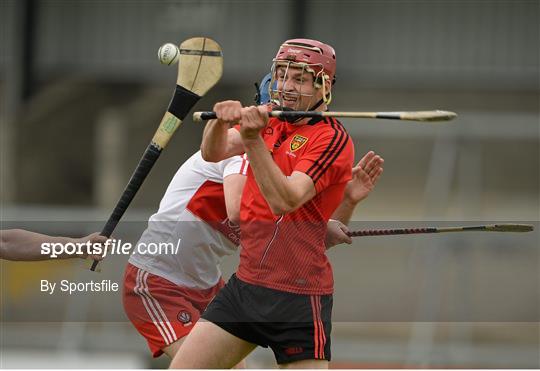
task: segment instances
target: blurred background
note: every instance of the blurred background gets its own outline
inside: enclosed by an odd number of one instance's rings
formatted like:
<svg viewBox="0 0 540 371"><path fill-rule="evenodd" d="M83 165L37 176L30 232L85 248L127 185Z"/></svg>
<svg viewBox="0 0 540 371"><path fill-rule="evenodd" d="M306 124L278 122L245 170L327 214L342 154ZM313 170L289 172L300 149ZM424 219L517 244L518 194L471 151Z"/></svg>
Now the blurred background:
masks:
<svg viewBox="0 0 540 371"><path fill-rule="evenodd" d="M192 36L208 36L222 44L225 62L223 80L197 104L194 110L209 110L218 100L237 99L246 104L253 103L254 83L267 73L280 42L293 37L317 38L336 47L338 68L331 109L352 111L449 110L460 114L452 123L428 124L380 120L342 120L355 142L357 161L367 150L374 150L385 158L385 171L372 195L357 208L350 229L403 226L483 224L498 222L526 222L536 225L536 231L528 234L469 233L452 235L356 238L352 246L338 246L329 252L335 270L335 287L332 367L343 368L447 368L540 368L539 285L539 136L539 2L522 0L284 1L115 1L1 0L0 83L1 224L4 228L26 228L45 233L79 236L101 229L165 112L175 85L177 68L160 65L155 54L164 42L179 43ZM38 292L40 279L112 279L120 283L127 256L115 256L105 262L100 277L81 268L79 262L0 263L1 295L0 368L131 368L168 366L165 357L152 361L144 341L123 315L120 295L46 296ZM199 147L203 127L187 117L137 195L116 235L135 243L178 167ZM248 367L274 368L272 352L260 348L248 358ZM232 257L222 264L226 278L233 272L238 258Z"/></svg>

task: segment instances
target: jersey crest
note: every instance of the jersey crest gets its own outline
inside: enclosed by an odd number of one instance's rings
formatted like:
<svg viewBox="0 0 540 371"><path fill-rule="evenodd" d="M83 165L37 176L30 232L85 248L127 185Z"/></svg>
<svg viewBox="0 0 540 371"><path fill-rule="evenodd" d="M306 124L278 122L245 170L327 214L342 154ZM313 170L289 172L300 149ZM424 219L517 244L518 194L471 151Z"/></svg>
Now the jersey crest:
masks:
<svg viewBox="0 0 540 371"><path fill-rule="evenodd" d="M296 151L302 147L308 140L306 137L296 134L293 138L290 143L290 149L292 152Z"/></svg>

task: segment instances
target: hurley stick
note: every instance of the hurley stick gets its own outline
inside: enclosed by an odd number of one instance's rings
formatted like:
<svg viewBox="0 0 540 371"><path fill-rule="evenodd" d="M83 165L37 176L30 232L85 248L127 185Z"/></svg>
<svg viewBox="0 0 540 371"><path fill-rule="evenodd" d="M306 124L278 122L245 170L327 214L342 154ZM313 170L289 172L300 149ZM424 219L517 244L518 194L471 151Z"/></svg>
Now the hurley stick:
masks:
<svg viewBox="0 0 540 371"><path fill-rule="evenodd" d="M494 224L492 225L469 226L451 227L431 227L415 228L393 229L381 229L363 230L351 231L347 233L350 237L373 236L398 235L409 234L443 233L450 232L470 232L474 231L489 232L529 232L534 230L533 225L519 224Z"/></svg>
<svg viewBox="0 0 540 371"><path fill-rule="evenodd" d="M385 119L402 120L426 122L448 121L454 119L458 114L449 111L433 110L431 111L412 111L390 112L339 112L327 111L323 112L315 111L271 111L268 113L270 117L276 117L282 119L293 119L319 117L334 117L357 118ZM198 122L217 118L215 112L210 111L208 112L195 112L193 115L193 121Z"/></svg>
<svg viewBox="0 0 540 371"><path fill-rule="evenodd" d="M180 53L176 88L168 108L162 119L158 128L135 170L121 197L100 234L110 238L110 236L163 150L167 145L170 139L185 117L201 97L209 91L221 79L223 68L223 60L221 48L214 40L202 37L196 37L185 41L179 46ZM95 271L99 261L93 261L91 270Z"/></svg>

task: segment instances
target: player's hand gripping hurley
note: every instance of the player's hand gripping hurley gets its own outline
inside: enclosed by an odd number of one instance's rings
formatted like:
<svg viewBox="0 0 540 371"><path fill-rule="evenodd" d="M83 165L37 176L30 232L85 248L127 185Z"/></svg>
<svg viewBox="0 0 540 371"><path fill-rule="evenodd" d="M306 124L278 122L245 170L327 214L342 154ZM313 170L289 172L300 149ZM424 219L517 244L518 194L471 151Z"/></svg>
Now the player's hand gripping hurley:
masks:
<svg viewBox="0 0 540 371"><path fill-rule="evenodd" d="M167 111L163 117L159 126L135 170L121 197L100 234L109 238L159 156L184 118L202 96L208 92L221 78L223 69L223 60L221 48L214 40L202 37L196 37L184 41L180 46L179 64L178 68L177 83L174 94ZM90 270L95 271L99 261L94 261Z"/></svg>

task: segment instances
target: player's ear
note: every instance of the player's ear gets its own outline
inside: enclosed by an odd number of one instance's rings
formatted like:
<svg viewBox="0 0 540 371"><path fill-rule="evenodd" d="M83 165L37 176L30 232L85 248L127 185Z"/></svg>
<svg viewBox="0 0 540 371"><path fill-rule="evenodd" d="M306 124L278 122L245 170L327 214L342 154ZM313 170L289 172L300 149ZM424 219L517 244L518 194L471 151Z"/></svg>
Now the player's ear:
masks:
<svg viewBox="0 0 540 371"><path fill-rule="evenodd" d="M314 87L317 89L323 89L324 92L329 92L333 85L333 83L326 74L322 75L318 75L315 79L314 83Z"/></svg>
<svg viewBox="0 0 540 371"><path fill-rule="evenodd" d="M331 80L328 77L324 79L325 89L327 92L331 90L333 84Z"/></svg>
<svg viewBox="0 0 540 371"><path fill-rule="evenodd" d="M332 100L332 94L331 90L332 86L332 83L330 79L327 75L323 73L321 77L322 82L320 85L322 88L322 98L326 105L329 105Z"/></svg>

